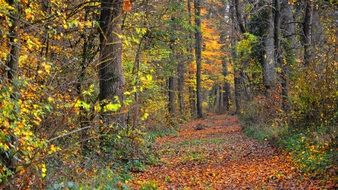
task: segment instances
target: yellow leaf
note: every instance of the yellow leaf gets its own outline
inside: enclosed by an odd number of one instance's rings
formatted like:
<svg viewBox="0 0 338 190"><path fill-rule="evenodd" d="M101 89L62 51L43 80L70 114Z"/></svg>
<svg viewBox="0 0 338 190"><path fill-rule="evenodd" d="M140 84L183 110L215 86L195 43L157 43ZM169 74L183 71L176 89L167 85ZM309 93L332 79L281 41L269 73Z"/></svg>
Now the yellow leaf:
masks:
<svg viewBox="0 0 338 190"><path fill-rule="evenodd" d="M54 98L52 97L48 97L47 101L48 99L48 102L53 103L54 102Z"/></svg>
<svg viewBox="0 0 338 190"><path fill-rule="evenodd" d="M61 149L53 144L50 146L50 151L49 149L48 154L52 154L58 151L59 150Z"/></svg>
<svg viewBox="0 0 338 190"><path fill-rule="evenodd" d="M41 176L44 178L46 176L47 170L46 166L43 162L43 164L41 164Z"/></svg>

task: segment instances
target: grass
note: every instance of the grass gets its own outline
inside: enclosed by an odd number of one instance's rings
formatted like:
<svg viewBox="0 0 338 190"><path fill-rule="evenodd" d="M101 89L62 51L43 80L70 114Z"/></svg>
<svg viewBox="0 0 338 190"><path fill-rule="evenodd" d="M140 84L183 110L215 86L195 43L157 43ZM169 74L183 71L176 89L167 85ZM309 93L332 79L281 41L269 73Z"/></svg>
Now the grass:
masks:
<svg viewBox="0 0 338 190"><path fill-rule="evenodd" d="M183 165L184 163L193 162L204 162L206 159L205 155L201 152L194 151L190 151L188 152L183 156L182 161Z"/></svg>
<svg viewBox="0 0 338 190"><path fill-rule="evenodd" d="M265 125L250 125L252 126L248 126L244 127L243 132L248 136L262 142L263 141L276 140L287 133L288 129L287 127L276 127Z"/></svg>
<svg viewBox="0 0 338 190"><path fill-rule="evenodd" d="M160 129L156 129L158 128L152 130L148 132L146 137L148 141L154 142L156 138L166 136L177 136L178 134L178 133L177 129L176 129L172 127L168 128Z"/></svg>

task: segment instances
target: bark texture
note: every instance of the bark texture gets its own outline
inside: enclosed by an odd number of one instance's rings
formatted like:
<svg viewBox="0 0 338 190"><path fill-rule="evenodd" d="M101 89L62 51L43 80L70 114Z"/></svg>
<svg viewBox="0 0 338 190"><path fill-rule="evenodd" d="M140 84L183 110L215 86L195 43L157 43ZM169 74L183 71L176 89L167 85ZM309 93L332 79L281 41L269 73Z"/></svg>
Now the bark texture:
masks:
<svg viewBox="0 0 338 190"><path fill-rule="evenodd" d="M304 65L307 66L310 64L312 57L311 47L312 41L312 29L313 11L313 2L311 1L306 1L305 10L304 20L303 25L303 37L304 55Z"/></svg>
<svg viewBox="0 0 338 190"><path fill-rule="evenodd" d="M116 98L117 96L121 105L123 101L123 97L124 87L125 81L122 68L122 44L120 39L118 35L122 33L121 32L122 18L121 20L123 0L101 0L100 28L100 48L99 71L99 76L100 80L99 84L100 88L99 99L101 101L109 101L116 102L115 96ZM111 124L112 122L123 123L123 116L119 117L113 117L108 113L103 113L104 119L107 124Z"/></svg>
<svg viewBox="0 0 338 190"><path fill-rule="evenodd" d="M12 84L17 75L18 68L19 54L20 45L18 31L20 27L20 13L19 15L20 10L19 5L16 1L12 0L8 0L8 4L15 8L17 10L14 10L10 11L12 25L10 26L9 31L8 38L9 36L9 42L10 54L8 55L7 64L7 76L10 83Z"/></svg>
<svg viewBox="0 0 338 190"><path fill-rule="evenodd" d="M238 114L241 112L241 107L243 91L243 87L244 87L242 78L243 74L242 73L242 67L241 63L238 63L238 59L236 50L237 42L239 39L239 35L241 34L238 21L236 14L240 14L239 6L239 2L234 0L232 0L229 7L230 13L230 19L232 23L231 30L231 39L230 44L231 42L231 47L232 61L234 69L234 86L235 106L235 113Z"/></svg>
<svg viewBox="0 0 338 190"><path fill-rule="evenodd" d="M263 37L264 52L263 61L263 82L266 89L266 93L269 94L272 89L274 88L276 80L276 74L275 70L276 64L276 57L274 35L275 31L274 26L274 20L272 8L271 6L273 2L269 1L269 5L271 5L265 8L266 13L266 17L263 22L265 22L267 27L265 33Z"/></svg>
<svg viewBox="0 0 338 190"><path fill-rule="evenodd" d="M285 61L282 63L281 84L282 108L285 113L286 113L290 110L289 91L289 70L290 66L294 63L295 57L295 48L296 44L295 31L295 24L293 15L291 7L287 0L281 0L281 10L280 8L281 16L281 35L284 39L284 43L281 43L282 48L284 53L283 52L283 57L285 57Z"/></svg>
<svg viewBox="0 0 338 190"><path fill-rule="evenodd" d="M221 93L221 100L222 98L221 105L222 103L220 112L222 112L229 111L230 107L230 94L231 96L230 88L230 84L227 80L228 75L229 75L227 58L225 55L222 59L222 73L224 77L225 80L224 81L223 87ZM225 52L226 50L226 46L225 44L227 43L226 38L226 32L223 28L223 30L220 35L220 40L221 44L224 44L222 48ZM224 17L222 20L222 25L225 25L226 23L224 18L225 18L226 14L226 6L224 6L221 11L221 15Z"/></svg>

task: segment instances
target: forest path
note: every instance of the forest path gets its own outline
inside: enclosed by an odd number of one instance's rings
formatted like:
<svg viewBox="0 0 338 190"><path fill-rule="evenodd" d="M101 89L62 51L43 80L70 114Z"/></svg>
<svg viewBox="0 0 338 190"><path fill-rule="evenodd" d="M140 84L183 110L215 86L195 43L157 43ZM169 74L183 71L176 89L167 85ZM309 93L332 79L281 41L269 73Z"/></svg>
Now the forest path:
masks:
<svg viewBox="0 0 338 190"><path fill-rule="evenodd" d="M245 136L242 132L238 120L236 116L220 115L216 115L212 114L203 119L194 120L182 126L180 132L175 136L168 136L157 139L157 145L156 149L161 159L161 163L151 167L143 173L135 173L134 179L131 183L135 189L140 189L141 186L145 187L149 187L156 184L161 190L164 189L217 189L221 190L226 189L318 189L320 181L310 180L300 174L292 165L288 155L277 150L266 143L260 143ZM196 129L197 124L204 124L206 127L202 129Z"/></svg>

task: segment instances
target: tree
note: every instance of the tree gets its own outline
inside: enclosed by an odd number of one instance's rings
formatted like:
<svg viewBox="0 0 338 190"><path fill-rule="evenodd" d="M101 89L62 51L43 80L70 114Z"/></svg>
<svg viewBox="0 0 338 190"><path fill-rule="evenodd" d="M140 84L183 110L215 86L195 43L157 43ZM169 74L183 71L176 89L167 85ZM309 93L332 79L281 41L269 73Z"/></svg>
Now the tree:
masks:
<svg viewBox="0 0 338 190"><path fill-rule="evenodd" d="M184 90L185 84L184 86L185 76L185 63L182 59L178 59L177 72L177 84L178 98L179 110L181 115L185 114L184 113L185 108L184 97ZM181 56L179 55L178 55L179 57Z"/></svg>
<svg viewBox="0 0 338 190"><path fill-rule="evenodd" d="M222 107L223 111L229 111L230 109L230 100L231 94L230 89L231 91L230 84L227 80L227 78L229 75L227 59L226 57L223 57L222 64L223 68L223 72L222 73L225 79L224 86L223 84L223 88L222 99L223 97L222 103L223 103ZM222 43L225 43L225 33L221 34L221 39Z"/></svg>
<svg viewBox="0 0 338 190"><path fill-rule="evenodd" d="M177 65L176 60L177 62L176 55L177 51L175 45L177 39L176 32L177 28L176 19L174 15L171 19L170 26L170 32L168 33L171 33L170 42L169 46L171 51L170 60L170 66L171 73L169 77L168 78L168 109L171 116L171 118L175 118L176 114L176 110L177 94L176 95L177 88L177 84L178 80L176 80L177 78L177 72L175 72L173 65ZM176 1L175 0L172 5L171 5L174 10L176 5Z"/></svg>
<svg viewBox="0 0 338 190"><path fill-rule="evenodd" d="M231 84L230 75L231 75L229 67L231 64L231 59L226 53L231 44L231 41L229 45L229 39L231 39L231 33L232 29L228 27L231 26L231 19L229 19L228 15L230 12L228 4L230 3L222 1L224 2L219 6L215 8L219 9L217 11L217 17L215 17L215 20L217 20L217 28L219 31L219 42L221 46L219 50L223 53L221 57L222 70L221 73L223 77L223 80L219 88L219 93L218 112L222 113L230 110L231 100Z"/></svg>
<svg viewBox="0 0 338 190"><path fill-rule="evenodd" d="M201 61L202 63L201 53L202 49L201 48L202 39L201 28L201 0L194 0L195 16L195 23L196 27L195 36L195 47L196 67L196 97L197 97L196 101L197 113L197 117L199 118L203 117L202 107L202 103L201 84Z"/></svg>
<svg viewBox="0 0 338 190"><path fill-rule="evenodd" d="M19 58L20 44L20 37L19 33L20 27L20 15L21 9L19 3L13 0L9 0L8 5L12 6L14 9L10 11L10 19L11 25L9 28L8 36L9 40L9 50L10 48L9 54L7 58L7 76L8 82L13 89L11 93L10 97L13 101L17 101L18 99L17 79L18 71ZM11 144L13 148L13 151L4 151L0 150L0 161L3 162L4 166L8 168L11 172L15 172L17 159L15 156L15 152L18 151L18 145L17 138L14 134L10 134L8 138L9 140L9 144ZM13 118L8 118L10 123L14 126L15 119ZM14 106L18 109L18 106Z"/></svg>
<svg viewBox="0 0 338 190"><path fill-rule="evenodd" d="M230 42L231 46L231 55L232 61L234 68L234 87L235 105L236 111L235 111L238 115L241 111L243 94L244 94L244 88L243 69L242 65L238 60L239 56L238 56L236 51L237 43L240 38L239 38L245 31L244 23L242 21L239 2L238 0L232 0L229 4L229 16L232 24L231 25L231 38Z"/></svg>
<svg viewBox="0 0 338 190"><path fill-rule="evenodd" d="M100 89L99 96L99 100L103 102L103 106L104 105L109 102L119 103L122 104L123 102L124 85L125 81L122 68L122 45L120 37L121 32L122 18L123 0L101 0L101 12L99 21L100 23L100 50L99 69ZM123 123L124 117L122 116L116 117L115 119L106 111L103 116L106 124L111 124L115 121L118 123Z"/></svg>
<svg viewBox="0 0 338 190"><path fill-rule="evenodd" d="M168 107L169 113L170 113L172 118L174 118L176 114L176 85L175 78L174 76L170 76L168 79Z"/></svg>
<svg viewBox="0 0 338 190"><path fill-rule="evenodd" d="M17 2L13 0L8 0L8 4L16 9L10 11L10 22L12 23L9 29L9 35L10 53L7 59L7 76L10 83L13 84L15 79L17 75L18 66L19 58L19 45L20 47L19 40L20 42L19 37L18 31L20 27L20 4Z"/></svg>
<svg viewBox="0 0 338 190"><path fill-rule="evenodd" d="M267 23L263 26L266 27L265 31L263 35L264 54L263 57L263 79L264 85L266 89L266 95L269 96L275 86L276 80L276 70L275 72L276 64L276 57L274 35L275 31L274 26L274 16L272 6L272 1L268 1L268 3L264 10L265 12L265 16L263 22Z"/></svg>
<svg viewBox="0 0 338 190"><path fill-rule="evenodd" d="M195 117L196 113L196 97L195 99L196 94L193 87L190 84L189 89L189 95L190 111L190 115L193 117ZM193 40L194 38L192 32L189 31L188 36L189 40L188 43L188 61L190 64L193 60L194 49L193 46ZM191 3L192 0L187 0L187 6L188 22L189 26L192 26L192 22ZM189 71L190 73L188 74L192 75L193 74L190 69Z"/></svg>
<svg viewBox="0 0 338 190"><path fill-rule="evenodd" d="M294 64L295 56L295 48L296 44L295 31L295 24L293 15L290 4L287 0L282 0L281 3L280 12L281 16L280 20L281 34L283 39L281 43L282 49L280 52L279 58L285 58L286 61L283 61L281 66L282 70L281 75L281 83L282 91L281 89L282 103L282 108L286 114L288 112L290 108L289 95L289 70L290 66Z"/></svg>
<svg viewBox="0 0 338 190"><path fill-rule="evenodd" d="M312 30L313 12L313 2L311 1L306 1L305 4L305 12L303 24L303 38L304 56L304 65L307 66L310 64L312 55L311 47L312 41Z"/></svg>

